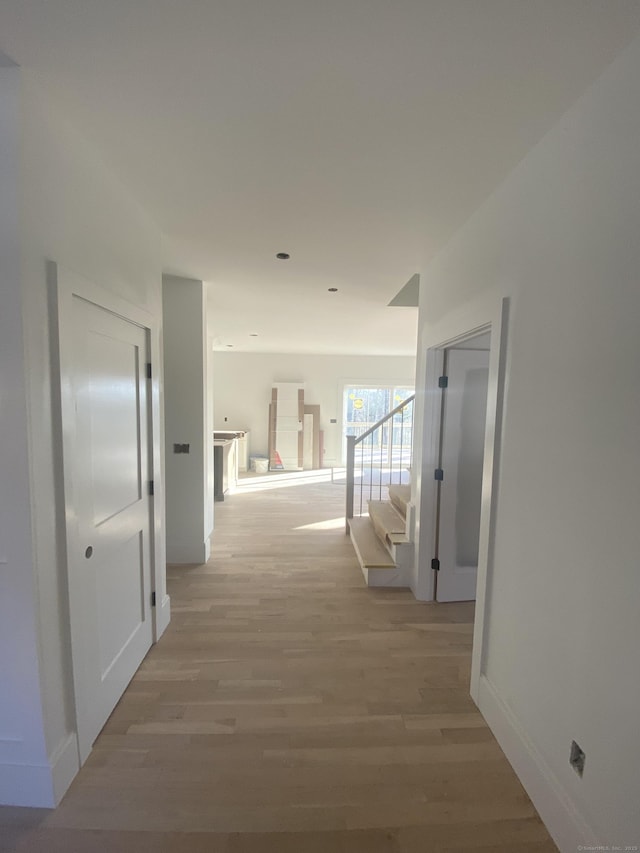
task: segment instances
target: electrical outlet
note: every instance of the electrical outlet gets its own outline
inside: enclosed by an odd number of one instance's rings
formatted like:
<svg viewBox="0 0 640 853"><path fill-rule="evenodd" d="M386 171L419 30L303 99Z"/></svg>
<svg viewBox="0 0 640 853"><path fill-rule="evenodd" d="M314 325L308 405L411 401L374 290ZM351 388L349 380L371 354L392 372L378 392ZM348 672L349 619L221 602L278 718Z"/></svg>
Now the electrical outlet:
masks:
<svg viewBox="0 0 640 853"><path fill-rule="evenodd" d="M584 772L585 762L586 757L584 752L575 741L572 740L569 760L570 764L579 776L582 777Z"/></svg>
<svg viewBox="0 0 640 853"><path fill-rule="evenodd" d="M190 451L190 445L187 443L179 444L181 443L174 443L173 450L174 454L188 454Z"/></svg>

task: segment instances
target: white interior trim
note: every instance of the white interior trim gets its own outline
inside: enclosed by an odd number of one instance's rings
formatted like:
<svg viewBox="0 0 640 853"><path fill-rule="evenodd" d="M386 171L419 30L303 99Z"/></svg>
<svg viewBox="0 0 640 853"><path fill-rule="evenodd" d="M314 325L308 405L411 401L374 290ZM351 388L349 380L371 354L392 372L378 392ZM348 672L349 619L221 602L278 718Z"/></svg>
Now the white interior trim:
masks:
<svg viewBox="0 0 640 853"><path fill-rule="evenodd" d="M53 788L52 773L52 767L47 763L39 765L29 764L0 764L0 802L5 806L13 806L43 808L55 808L56 800Z"/></svg>
<svg viewBox="0 0 640 853"><path fill-rule="evenodd" d="M51 767L53 782L53 792L55 805L59 804L75 776L80 768L80 759L76 734L72 732L61 744L51 760Z"/></svg>
<svg viewBox="0 0 640 853"><path fill-rule="evenodd" d="M80 761L76 733L71 733L61 743L48 762L41 764L27 764L6 762L0 763L0 802L8 806L14 805L23 807L52 808L58 805L80 768Z"/></svg>
<svg viewBox="0 0 640 853"><path fill-rule="evenodd" d="M210 555L210 543L208 539L202 542L196 543L189 539L178 539L174 538L171 543L167 542L167 563L174 565L200 565L206 563Z"/></svg>
<svg viewBox="0 0 640 853"><path fill-rule="evenodd" d="M160 606L156 605L156 635L153 640L156 641L164 632L169 625L171 613L170 610L170 598L167 594L163 596Z"/></svg>
<svg viewBox="0 0 640 853"><path fill-rule="evenodd" d="M478 702L479 683L485 660L485 629L488 625L489 618L487 610L488 590L491 579L491 568L493 561L501 440L501 430L506 371L508 299L504 298L495 307L495 313L490 324L491 340L483 473L479 549L470 690L473 700Z"/></svg>

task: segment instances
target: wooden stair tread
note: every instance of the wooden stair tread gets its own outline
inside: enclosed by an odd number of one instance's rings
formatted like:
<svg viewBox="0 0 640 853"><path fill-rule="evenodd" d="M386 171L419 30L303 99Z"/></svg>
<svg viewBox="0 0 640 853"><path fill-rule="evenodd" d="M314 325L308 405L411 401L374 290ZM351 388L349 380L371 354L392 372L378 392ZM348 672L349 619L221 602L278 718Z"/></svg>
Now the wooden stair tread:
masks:
<svg viewBox="0 0 640 853"><path fill-rule="evenodd" d="M384 539L389 536L398 535L404 536L406 527L405 519L402 516L390 501L368 501L369 515L380 537Z"/></svg>
<svg viewBox="0 0 640 853"><path fill-rule="evenodd" d="M406 526L405 520L390 501L368 501L369 516L376 532L382 543L390 545L404 543L409 541L405 534Z"/></svg>
<svg viewBox="0 0 640 853"><path fill-rule="evenodd" d="M351 518L349 522L351 538L360 563L365 568L396 568L395 562L380 540L370 519L366 517Z"/></svg>
<svg viewBox="0 0 640 853"><path fill-rule="evenodd" d="M388 487L389 498L396 509L404 516L406 516L406 510L411 498L411 486L403 484L393 484Z"/></svg>

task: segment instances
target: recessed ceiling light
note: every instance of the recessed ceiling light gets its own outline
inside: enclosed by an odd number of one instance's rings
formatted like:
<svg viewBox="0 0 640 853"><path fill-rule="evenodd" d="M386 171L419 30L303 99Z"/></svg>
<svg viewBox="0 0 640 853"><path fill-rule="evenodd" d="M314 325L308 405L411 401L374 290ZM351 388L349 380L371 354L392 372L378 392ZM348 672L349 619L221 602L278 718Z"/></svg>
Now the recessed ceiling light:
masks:
<svg viewBox="0 0 640 853"><path fill-rule="evenodd" d="M328 291L331 292L337 292L338 290L338 288L334 287L328 288Z"/></svg>
<svg viewBox="0 0 640 853"><path fill-rule="evenodd" d="M276 254L276 258L282 260L286 260L290 259L290 254L289 254L285 252L280 252Z"/></svg>

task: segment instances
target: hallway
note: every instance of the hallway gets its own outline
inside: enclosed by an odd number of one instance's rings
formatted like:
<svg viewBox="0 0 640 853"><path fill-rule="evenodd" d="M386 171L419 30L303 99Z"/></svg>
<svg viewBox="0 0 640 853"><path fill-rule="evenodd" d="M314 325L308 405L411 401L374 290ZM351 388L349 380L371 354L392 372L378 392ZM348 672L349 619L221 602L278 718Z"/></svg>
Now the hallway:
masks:
<svg viewBox="0 0 640 853"><path fill-rule="evenodd" d="M0 850L24 853L178 853L449 853L474 850L486 853L550 853L556 849L468 694L473 611L469 604L434 605L417 603L408 591L367 590L343 526L343 484L323 482L287 485L284 477L275 488L257 489L251 480L216 506L216 529L210 562L204 566L168 569L173 621L164 637L151 651L102 732L88 761L56 812L0 808Z"/></svg>

